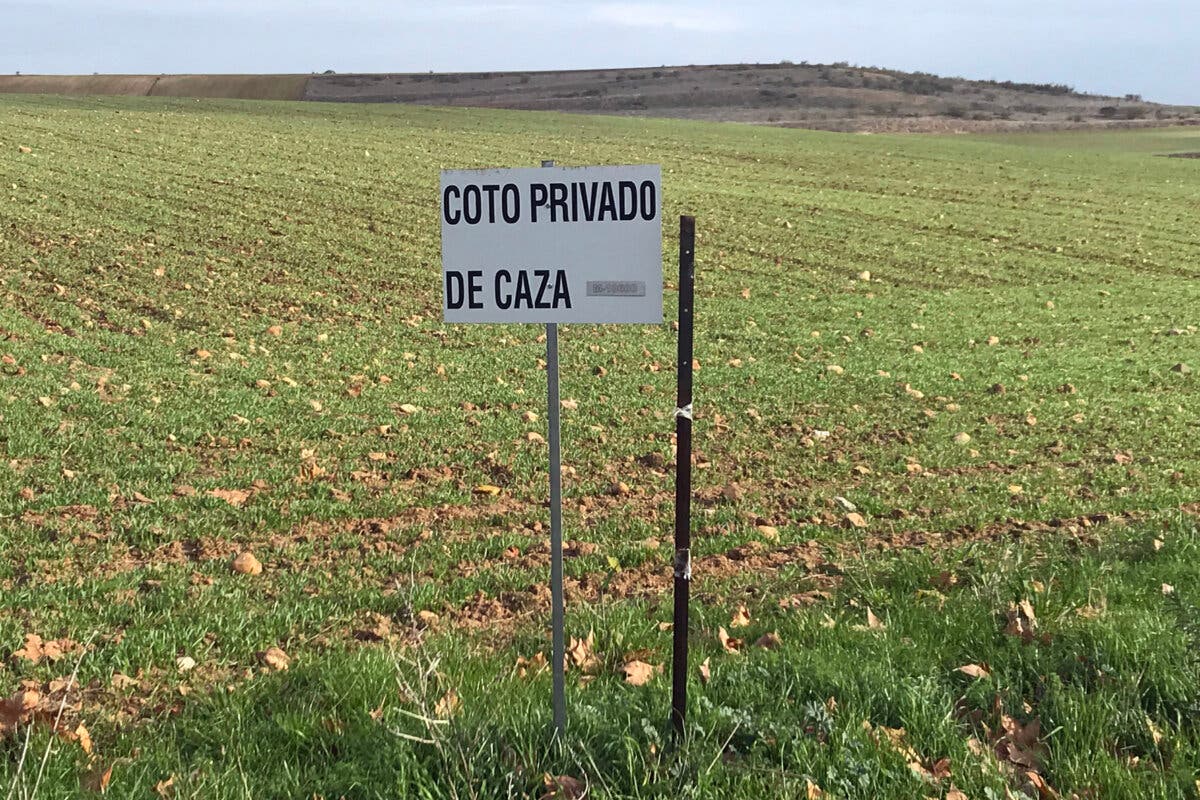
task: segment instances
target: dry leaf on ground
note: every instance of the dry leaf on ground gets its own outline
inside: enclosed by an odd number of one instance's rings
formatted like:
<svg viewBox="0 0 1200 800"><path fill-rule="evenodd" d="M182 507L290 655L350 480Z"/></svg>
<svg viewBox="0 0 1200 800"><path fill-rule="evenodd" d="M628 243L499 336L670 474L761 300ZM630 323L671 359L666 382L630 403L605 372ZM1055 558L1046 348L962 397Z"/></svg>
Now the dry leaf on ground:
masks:
<svg viewBox="0 0 1200 800"><path fill-rule="evenodd" d="M82 782L86 789L99 794L105 794L111 782L113 769L115 765L115 762L106 768L101 765L97 765L87 773Z"/></svg>
<svg viewBox="0 0 1200 800"><path fill-rule="evenodd" d="M44 659L53 662L60 660L66 654L79 646L69 638L64 638L56 640L43 640L38 634L27 634L22 648L13 652L14 657L28 660L36 664Z"/></svg>
<svg viewBox="0 0 1200 800"><path fill-rule="evenodd" d="M590 632L585 639L570 638L567 653L569 662L586 674L594 674L600 669L600 663L593 650L594 644L594 632Z"/></svg>
<svg viewBox="0 0 1200 800"><path fill-rule="evenodd" d="M29 689L24 689L17 692L0 702L0 739L18 725L28 720L30 714L37 709L42 698L39 692Z"/></svg>
<svg viewBox="0 0 1200 800"><path fill-rule="evenodd" d="M434 710L436 716L441 719L448 719L457 714L461 707L461 700L454 689L450 689L436 702Z"/></svg>
<svg viewBox="0 0 1200 800"><path fill-rule="evenodd" d="M85 754L91 755L93 751L93 743L88 729L80 722L72 733L71 738L78 743Z"/></svg>
<svg viewBox="0 0 1200 800"><path fill-rule="evenodd" d="M260 575L263 571L263 566L251 551L245 551L236 556L231 563L231 568L235 573L252 576Z"/></svg>
<svg viewBox="0 0 1200 800"><path fill-rule="evenodd" d="M1036 717L1028 723L1021 723L1011 716L1003 715L1001 719L1002 734L995 744L995 754L1003 762L1007 762L1023 768L1037 771L1041 769L1041 755L1044 749L1040 739L1040 720Z"/></svg>
<svg viewBox="0 0 1200 800"><path fill-rule="evenodd" d="M281 648L272 646L260 654L260 659L263 664L274 671L286 671L290 665L290 658Z"/></svg>
<svg viewBox="0 0 1200 800"><path fill-rule="evenodd" d="M625 682L635 686L640 686L644 685L652 680L656 671L654 666L643 661L637 660L631 660L622 667L622 671L625 677Z"/></svg>
<svg viewBox="0 0 1200 800"><path fill-rule="evenodd" d="M219 488L210 490L206 493L210 496L222 500L235 507L242 507L250 497L250 492L244 490L234 489L223 489Z"/></svg>
<svg viewBox="0 0 1200 800"><path fill-rule="evenodd" d="M588 795L588 788L585 782L571 776L563 775L553 776L546 772L543 777L543 793L539 800L582 800Z"/></svg>
<svg viewBox="0 0 1200 800"><path fill-rule="evenodd" d="M1016 603L1011 604L1006 614L1007 622L1004 630L1006 634L1019 637L1026 645L1034 640L1037 622L1032 605L1029 601L1024 599Z"/></svg>
<svg viewBox="0 0 1200 800"><path fill-rule="evenodd" d="M755 643L758 647L770 650L775 650L782 646L782 640L777 632L769 632L762 635Z"/></svg>
<svg viewBox="0 0 1200 800"><path fill-rule="evenodd" d="M975 664L967 664L956 669L961 672L971 677L979 679L989 677L991 673L986 666Z"/></svg>
<svg viewBox="0 0 1200 800"><path fill-rule="evenodd" d="M720 627L718 631L718 638L722 646L726 652L735 653L739 652L743 642L741 639L730 637L727 631L724 627Z"/></svg>
<svg viewBox="0 0 1200 800"><path fill-rule="evenodd" d="M544 653L539 651L532 657L528 659L522 656L518 656L515 666L515 670L518 677L524 678L531 674L537 674L544 670L548 665L548 661Z"/></svg>

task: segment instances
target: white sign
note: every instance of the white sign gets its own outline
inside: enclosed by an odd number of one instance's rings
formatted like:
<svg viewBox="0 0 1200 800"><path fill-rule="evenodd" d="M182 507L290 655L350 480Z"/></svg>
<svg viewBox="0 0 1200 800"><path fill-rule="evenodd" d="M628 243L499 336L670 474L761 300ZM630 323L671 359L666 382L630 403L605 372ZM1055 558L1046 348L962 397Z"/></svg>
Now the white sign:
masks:
<svg viewBox="0 0 1200 800"><path fill-rule="evenodd" d="M441 214L444 320L453 323L658 323L662 321L661 169L656 165L561 167L442 171L441 176Z"/></svg>

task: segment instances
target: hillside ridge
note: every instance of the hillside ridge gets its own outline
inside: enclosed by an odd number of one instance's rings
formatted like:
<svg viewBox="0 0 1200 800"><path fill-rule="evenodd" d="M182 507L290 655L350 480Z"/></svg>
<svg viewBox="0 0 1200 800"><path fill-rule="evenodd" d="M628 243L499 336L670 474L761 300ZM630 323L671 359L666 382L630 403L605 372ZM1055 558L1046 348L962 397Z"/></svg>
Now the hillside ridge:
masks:
<svg viewBox="0 0 1200 800"><path fill-rule="evenodd" d="M1139 94L1119 97L1079 92L1064 84L970 79L839 63L819 64L781 62L774 64L735 64L560 70L427 73L333 73L302 75L186 75L0 76L0 93L99 94L413 104L676 118L855 131L918 131L1135 126L1200 122L1200 107L1168 105L1145 101Z"/></svg>

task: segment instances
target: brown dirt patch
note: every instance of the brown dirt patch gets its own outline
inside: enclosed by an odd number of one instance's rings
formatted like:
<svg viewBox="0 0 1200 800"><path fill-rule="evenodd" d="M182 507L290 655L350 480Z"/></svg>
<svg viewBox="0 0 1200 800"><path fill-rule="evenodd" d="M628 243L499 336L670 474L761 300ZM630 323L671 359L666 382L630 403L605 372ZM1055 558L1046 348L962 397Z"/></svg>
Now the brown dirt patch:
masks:
<svg viewBox="0 0 1200 800"><path fill-rule="evenodd" d="M193 97L271 100L302 100L310 76L304 75L21 75L2 75L0 79L0 93Z"/></svg>
<svg viewBox="0 0 1200 800"><path fill-rule="evenodd" d="M693 563L694 591L720 594L722 588L751 577L756 583L768 582L782 571L802 570L809 588L824 592L839 586L844 565L862 557L862 551L891 552L901 549L951 548L972 542L999 542L1054 535L1071 537L1086 545L1098 544L1098 529L1108 525L1125 525L1145 518L1149 512L1127 512L1118 514L1096 513L1071 518L1036 521L1009 519L978 527L965 527L943 532L917 530L884 535L872 534L863 541L847 541L834 545L822 545L813 539L805 543L773 547L757 540L721 553L697 558ZM537 584L522 590L501 592L494 598L480 591L465 606L444 609L452 625L484 632L492 644L509 640L521 624L548 616L550 609L549 585ZM567 603L600 603L609 598L624 600L652 600L667 595L674 585L671 565L654 560L643 565L614 572L596 572L563 581ZM1200 514L1200 503L1190 512Z"/></svg>

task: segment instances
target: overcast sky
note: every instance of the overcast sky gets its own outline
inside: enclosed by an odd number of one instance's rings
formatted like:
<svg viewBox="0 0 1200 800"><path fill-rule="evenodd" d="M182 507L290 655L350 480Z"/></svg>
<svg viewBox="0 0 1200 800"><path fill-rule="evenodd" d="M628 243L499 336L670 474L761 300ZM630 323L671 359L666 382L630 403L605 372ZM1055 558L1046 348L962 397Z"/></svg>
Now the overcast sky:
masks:
<svg viewBox="0 0 1200 800"><path fill-rule="evenodd" d="M727 2L550 2L546 0L473 1L337 0L51 0L0 2L0 72L53 73L310 72L456 71L646 66L737 62L840 61L979 78L1066 83L1082 90L1112 94L1138 93L1157 101L1200 104L1200 0L790 0Z"/></svg>

